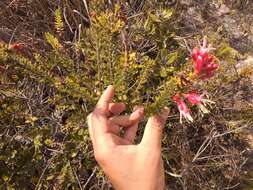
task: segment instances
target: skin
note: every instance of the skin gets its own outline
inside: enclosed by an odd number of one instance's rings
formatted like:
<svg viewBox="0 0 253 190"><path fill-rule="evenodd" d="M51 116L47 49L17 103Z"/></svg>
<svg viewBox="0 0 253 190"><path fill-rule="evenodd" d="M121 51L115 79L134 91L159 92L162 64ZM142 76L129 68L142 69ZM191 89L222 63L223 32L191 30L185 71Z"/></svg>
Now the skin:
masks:
<svg viewBox="0 0 253 190"><path fill-rule="evenodd" d="M149 118L145 128L144 134L142 140L138 145L134 144L134 141L139 123L144 114L144 109L141 107L136 107L130 115L121 115L119 114L125 110L125 105L122 103L112 103L114 95L114 86L109 86L100 98L94 110L87 118L87 122L89 127L89 131L93 145L95 158L100 166L108 177L112 184L116 190L163 190L165 185L163 161L161 155L161 141L163 128L166 122L169 112L168 108L165 108L160 115L155 115ZM120 135L120 129L123 128L124 132L123 136Z"/></svg>

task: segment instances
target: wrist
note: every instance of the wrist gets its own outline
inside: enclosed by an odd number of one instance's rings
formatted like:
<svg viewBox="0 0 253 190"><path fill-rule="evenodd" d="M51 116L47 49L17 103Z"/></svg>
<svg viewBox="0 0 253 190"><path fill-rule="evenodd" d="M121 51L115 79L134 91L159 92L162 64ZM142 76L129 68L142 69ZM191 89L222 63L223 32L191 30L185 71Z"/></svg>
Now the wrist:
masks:
<svg viewBox="0 0 253 190"><path fill-rule="evenodd" d="M116 190L138 190L136 189L141 190L164 190L165 186L164 183L160 183L156 185L152 184L143 183L139 185L137 184L133 185L135 184L130 185L132 184L128 183L122 186L121 185L119 186L113 184L113 186L115 189Z"/></svg>

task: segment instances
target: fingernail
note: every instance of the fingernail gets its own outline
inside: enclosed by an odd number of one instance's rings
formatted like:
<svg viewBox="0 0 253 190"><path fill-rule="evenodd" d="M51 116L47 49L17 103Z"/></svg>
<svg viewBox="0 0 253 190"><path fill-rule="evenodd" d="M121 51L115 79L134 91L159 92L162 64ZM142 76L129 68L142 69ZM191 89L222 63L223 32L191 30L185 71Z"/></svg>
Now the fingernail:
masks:
<svg viewBox="0 0 253 190"><path fill-rule="evenodd" d="M142 113L138 110L134 111L131 115L131 119L134 120L135 120L142 116Z"/></svg>
<svg viewBox="0 0 253 190"><path fill-rule="evenodd" d="M142 115L144 115L144 108L140 108L139 110L138 108L138 112Z"/></svg>
<svg viewBox="0 0 253 190"><path fill-rule="evenodd" d="M170 112L170 107L169 109L166 105L163 109L164 111L169 112Z"/></svg>
<svg viewBox="0 0 253 190"><path fill-rule="evenodd" d="M113 85L109 85L106 89L105 91L107 91L111 88L113 88Z"/></svg>
<svg viewBox="0 0 253 190"><path fill-rule="evenodd" d="M161 115L164 119L167 119L169 115L170 111L170 110L167 106L165 107L164 107L162 112Z"/></svg>
<svg viewBox="0 0 253 190"><path fill-rule="evenodd" d="M139 110L137 110L133 112L135 114L139 116L141 115L141 111Z"/></svg>
<svg viewBox="0 0 253 190"><path fill-rule="evenodd" d="M134 110L133 111L139 110L143 115L144 111L144 108L139 106L134 107Z"/></svg>

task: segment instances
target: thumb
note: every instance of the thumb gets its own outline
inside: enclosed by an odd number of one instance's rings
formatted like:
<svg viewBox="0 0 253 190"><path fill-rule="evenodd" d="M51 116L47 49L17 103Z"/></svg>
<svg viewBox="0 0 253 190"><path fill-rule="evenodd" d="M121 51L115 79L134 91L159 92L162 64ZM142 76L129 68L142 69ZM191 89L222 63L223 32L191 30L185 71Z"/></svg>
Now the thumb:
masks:
<svg viewBox="0 0 253 190"><path fill-rule="evenodd" d="M169 109L166 107L165 107L160 115L155 115L149 118L147 124L145 128L144 134L142 140L140 144L144 146L148 147L152 149L160 149L161 147L161 141L163 128L166 122L167 118L169 114Z"/></svg>

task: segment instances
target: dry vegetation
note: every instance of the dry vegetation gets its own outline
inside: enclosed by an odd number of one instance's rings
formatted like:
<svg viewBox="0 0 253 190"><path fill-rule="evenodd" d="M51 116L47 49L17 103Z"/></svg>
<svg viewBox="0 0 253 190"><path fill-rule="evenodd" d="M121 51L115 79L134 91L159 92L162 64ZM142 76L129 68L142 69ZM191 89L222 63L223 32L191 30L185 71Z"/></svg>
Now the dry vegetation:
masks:
<svg viewBox="0 0 253 190"><path fill-rule="evenodd" d="M253 64L251 57L253 44L252 11L253 5L252 1L214 0L209 1L191 0L187 1L183 0L153 1L146 0L128 1L45 0L1 0L0 5L0 155L0 189L108 189L113 188L95 162L85 122L86 116L92 108L102 90L115 79L118 91L117 98L128 103L129 108L140 103L145 105L149 113L155 112L166 101L173 109L166 128L163 143L163 156L165 163L167 189L186 190L210 189L219 190L223 189L248 190L253 189L253 168L252 164L253 82L252 78ZM186 59L189 55L189 50L196 46L198 41L203 35L207 35L210 41L216 49L215 54L221 61L222 67L213 79L200 86L208 91L212 100L216 102L210 114L201 116L197 109L193 108L195 122L191 124L179 123L178 112L171 100L156 102L156 97L165 100L163 96L170 97L174 93L175 85L166 86L166 82L192 67L191 62ZM11 49L13 44L21 44L21 50ZM141 126L136 143L140 140L143 130ZM136 88L135 81L136 77L140 81ZM177 54L176 59L172 56L171 52ZM128 75L121 74L122 68ZM161 88L166 94L160 94ZM160 16L162 21L155 21ZM174 71L169 70L173 65ZM115 70L115 75L110 74ZM95 21L100 19L100 23Z"/></svg>

